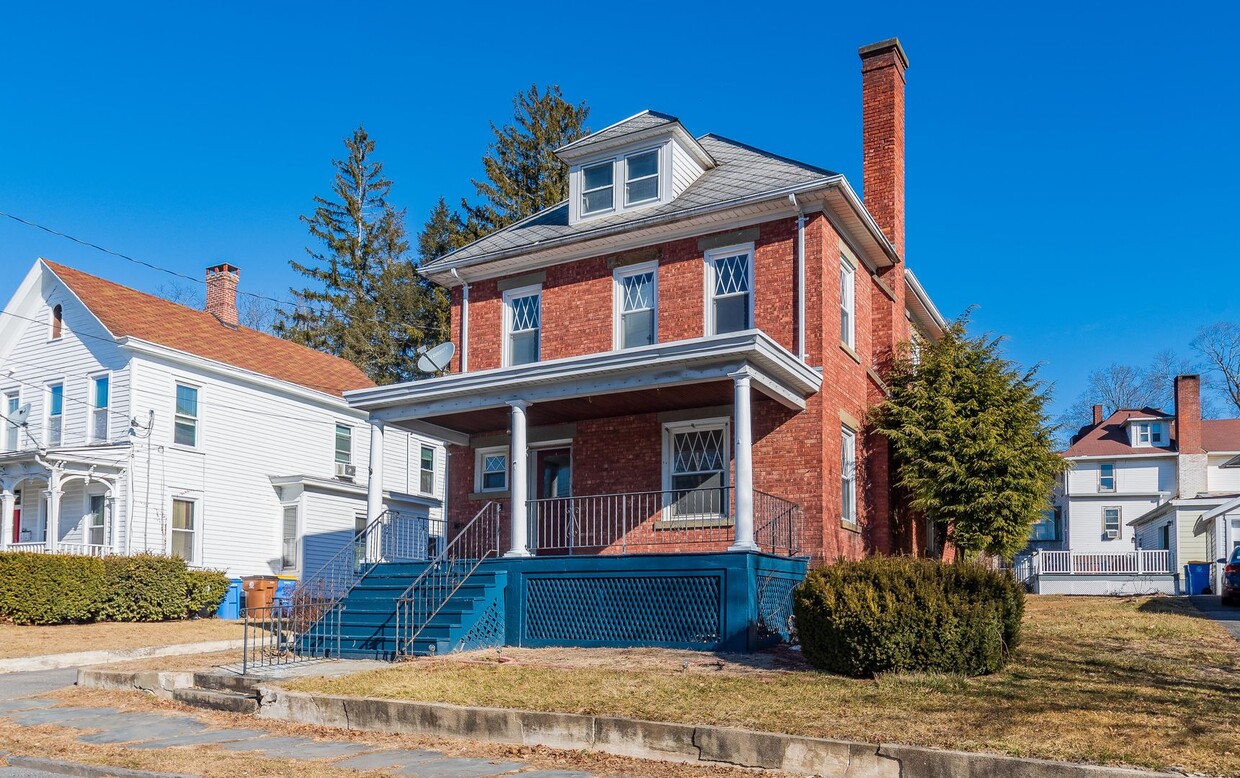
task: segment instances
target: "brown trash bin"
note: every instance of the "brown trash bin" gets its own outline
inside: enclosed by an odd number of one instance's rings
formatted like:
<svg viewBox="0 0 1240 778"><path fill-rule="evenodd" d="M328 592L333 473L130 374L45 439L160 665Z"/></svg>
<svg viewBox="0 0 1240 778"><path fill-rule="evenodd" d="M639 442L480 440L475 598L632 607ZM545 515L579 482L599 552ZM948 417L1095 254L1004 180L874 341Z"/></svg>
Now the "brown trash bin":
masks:
<svg viewBox="0 0 1240 778"><path fill-rule="evenodd" d="M245 608L249 609L258 608L271 608L279 581L278 576L268 575L242 577L242 588L245 598Z"/></svg>

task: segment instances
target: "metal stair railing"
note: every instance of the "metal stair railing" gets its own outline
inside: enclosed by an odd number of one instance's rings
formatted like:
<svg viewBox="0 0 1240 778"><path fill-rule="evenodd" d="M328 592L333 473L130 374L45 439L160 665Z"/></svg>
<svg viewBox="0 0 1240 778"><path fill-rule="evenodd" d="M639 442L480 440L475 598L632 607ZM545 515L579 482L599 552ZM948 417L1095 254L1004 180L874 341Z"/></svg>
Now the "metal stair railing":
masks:
<svg viewBox="0 0 1240 778"><path fill-rule="evenodd" d="M388 509L368 524L311 576L298 581L285 604L278 603L262 608L246 608L243 613L245 625L242 667L243 675L252 667L262 667L325 657L334 652L339 655L342 603L350 591L380 563L395 561L426 561L431 547L442 535L442 531L432 532L443 525L416 514L396 512Z"/></svg>
<svg viewBox="0 0 1240 778"><path fill-rule="evenodd" d="M790 557L796 556L799 549L800 505L784 498L755 490L754 495L755 542L763 551L775 555Z"/></svg>
<svg viewBox="0 0 1240 778"><path fill-rule="evenodd" d="M488 502L430 563L427 567L397 599L396 618L397 655L406 655L431 619L436 615L485 560L500 555L500 532L502 524L502 505L496 502Z"/></svg>

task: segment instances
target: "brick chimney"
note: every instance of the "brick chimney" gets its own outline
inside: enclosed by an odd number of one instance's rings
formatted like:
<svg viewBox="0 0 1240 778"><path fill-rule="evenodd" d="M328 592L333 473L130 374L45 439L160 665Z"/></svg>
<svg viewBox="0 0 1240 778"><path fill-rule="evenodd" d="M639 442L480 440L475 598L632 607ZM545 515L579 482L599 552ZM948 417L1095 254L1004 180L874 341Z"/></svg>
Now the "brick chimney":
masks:
<svg viewBox="0 0 1240 778"><path fill-rule="evenodd" d="M867 208L903 258L905 251L905 84L908 59L898 38L891 39L861 47L858 51L862 61L863 123L863 198Z"/></svg>
<svg viewBox="0 0 1240 778"><path fill-rule="evenodd" d="M1092 409L1093 413L1093 425L1096 426L1101 424L1104 418L1103 409L1103 405L1099 404L1095 404Z"/></svg>
<svg viewBox="0 0 1240 778"><path fill-rule="evenodd" d="M1205 452L1202 446L1202 423L1200 381L1199 375L1181 375L1174 378L1174 391L1176 438L1178 451L1182 454L1200 454Z"/></svg>
<svg viewBox="0 0 1240 778"><path fill-rule="evenodd" d="M206 298L204 310L225 324L234 327L238 325L237 291L239 280L239 268L226 263L206 268Z"/></svg>

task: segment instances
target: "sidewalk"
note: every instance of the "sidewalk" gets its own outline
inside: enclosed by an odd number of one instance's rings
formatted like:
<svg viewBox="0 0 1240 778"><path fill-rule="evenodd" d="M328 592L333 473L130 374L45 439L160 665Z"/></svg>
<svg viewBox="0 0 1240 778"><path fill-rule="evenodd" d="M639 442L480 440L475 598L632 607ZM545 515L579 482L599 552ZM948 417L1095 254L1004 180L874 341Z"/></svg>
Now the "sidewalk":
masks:
<svg viewBox="0 0 1240 778"><path fill-rule="evenodd" d="M1235 639L1240 640L1240 606L1223 606L1220 597L1212 595L1190 595L1190 600L1194 606L1204 614L1218 621Z"/></svg>

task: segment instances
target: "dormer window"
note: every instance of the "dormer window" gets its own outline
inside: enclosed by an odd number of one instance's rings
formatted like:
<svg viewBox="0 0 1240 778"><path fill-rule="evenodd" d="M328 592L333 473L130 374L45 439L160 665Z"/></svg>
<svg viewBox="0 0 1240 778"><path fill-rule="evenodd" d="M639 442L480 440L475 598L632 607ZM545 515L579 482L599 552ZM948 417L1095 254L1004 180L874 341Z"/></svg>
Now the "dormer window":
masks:
<svg viewBox="0 0 1240 778"><path fill-rule="evenodd" d="M625 205L632 206L653 201L659 199L659 149L655 149L628 156L625 160L626 179Z"/></svg>
<svg viewBox="0 0 1240 778"><path fill-rule="evenodd" d="M614 206L614 160L608 160L607 162L585 167L581 170L582 186L581 213L586 216L611 211Z"/></svg>
<svg viewBox="0 0 1240 778"><path fill-rule="evenodd" d="M1165 430L1163 422L1152 422L1145 421L1132 423L1132 446L1138 447L1161 446L1165 445Z"/></svg>

